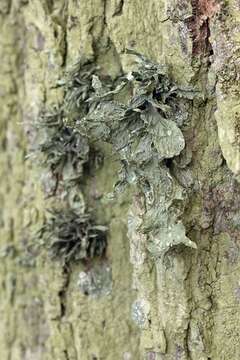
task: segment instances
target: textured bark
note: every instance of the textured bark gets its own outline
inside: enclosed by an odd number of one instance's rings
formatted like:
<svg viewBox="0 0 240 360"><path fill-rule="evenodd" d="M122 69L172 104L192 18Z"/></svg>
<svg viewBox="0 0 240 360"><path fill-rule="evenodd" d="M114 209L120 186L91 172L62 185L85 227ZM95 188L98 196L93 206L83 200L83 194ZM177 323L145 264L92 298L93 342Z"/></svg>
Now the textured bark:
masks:
<svg viewBox="0 0 240 360"><path fill-rule="evenodd" d="M1 322L0 359L99 360L121 359L208 360L236 360L240 358L240 284L239 279L240 195L239 174L240 164L239 125L240 102L239 85L240 5L238 0L133 0L0 0L0 53L2 58L0 72L0 169L0 247L0 275L1 285L0 300ZM83 191L99 222L107 223L109 227L107 255L104 260L85 265L76 263L66 268L43 252L36 256L34 246L38 240L36 232L42 222L46 208L61 202L61 197L46 197L41 185L41 170L32 160L26 160L26 156L37 140L33 124L41 111L63 101L63 89L55 86L67 68L81 57L99 65L102 73L114 78L132 68L131 60L125 52L125 48L133 48L150 59L168 66L175 81L182 85L194 85L201 95L192 102L187 125L182 129L187 147L181 160L186 164L182 168L169 165L171 176L188 194L181 217L189 239L196 243L197 249L175 246L162 257L152 257L148 250L148 237L138 233L137 226L141 221L143 209L139 193L134 190L106 204L103 195L111 192L119 167L117 156L113 156L110 146L101 144L105 159L103 167L85 176ZM82 283L91 276L100 281L100 286L87 294Z"/></svg>

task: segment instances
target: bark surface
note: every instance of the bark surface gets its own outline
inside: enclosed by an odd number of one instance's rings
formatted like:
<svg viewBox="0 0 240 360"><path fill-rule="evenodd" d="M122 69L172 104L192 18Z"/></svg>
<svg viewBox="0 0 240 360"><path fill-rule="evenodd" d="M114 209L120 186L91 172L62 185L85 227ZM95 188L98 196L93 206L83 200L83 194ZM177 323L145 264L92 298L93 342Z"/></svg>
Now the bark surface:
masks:
<svg viewBox="0 0 240 360"><path fill-rule="evenodd" d="M0 52L1 56L0 81L0 257L0 314L0 358L6 360L138 360L238 360L240 356L240 283L239 279L240 231L240 141L240 94L239 90L240 56L240 4L238 0L57 0L0 0ZM173 246L162 256L153 256L149 251L148 236L137 232L144 210L141 194L134 188L106 204L105 195L111 192L120 167L117 155L113 155L110 145L100 144L105 163L99 168L85 172L82 190L89 207L93 209L99 223L106 223L109 228L106 258L86 263L74 263L67 267L51 259L44 250L36 255L37 232L49 207L60 204L65 195L63 189L55 196L46 196L52 179L45 179L41 168L27 157L37 140L34 124L42 110L62 103L64 95L63 88L55 86L68 68L81 57L101 67L102 74L115 78L133 68L131 60L124 50L131 47L154 62L167 65L173 80L182 86L194 86L201 96L193 100L189 111L187 125L182 128L186 146L177 165L171 160L166 163L169 173L176 184L187 191L187 199L175 200L173 210L181 206L180 219L184 225L187 237L197 245L196 250L182 245Z"/></svg>

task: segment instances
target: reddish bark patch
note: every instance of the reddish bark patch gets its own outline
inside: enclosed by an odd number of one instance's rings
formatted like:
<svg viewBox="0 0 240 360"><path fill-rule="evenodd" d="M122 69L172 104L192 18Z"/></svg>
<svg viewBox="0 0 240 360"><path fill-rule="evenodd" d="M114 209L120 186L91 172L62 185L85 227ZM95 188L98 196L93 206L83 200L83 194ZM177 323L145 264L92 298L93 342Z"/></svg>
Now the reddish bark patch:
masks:
<svg viewBox="0 0 240 360"><path fill-rule="evenodd" d="M208 55L212 53L212 48L209 40L210 34L209 20L220 10L220 6L216 0L191 0L192 8L193 15L189 18L186 21L189 32L190 31L193 42L192 56L196 56L202 54Z"/></svg>

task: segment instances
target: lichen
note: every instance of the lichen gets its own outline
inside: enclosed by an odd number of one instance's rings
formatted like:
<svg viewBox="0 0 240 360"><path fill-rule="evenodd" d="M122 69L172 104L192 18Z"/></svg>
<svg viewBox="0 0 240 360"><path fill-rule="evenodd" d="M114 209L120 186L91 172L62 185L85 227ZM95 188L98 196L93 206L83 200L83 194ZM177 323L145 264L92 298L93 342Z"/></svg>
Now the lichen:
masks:
<svg viewBox="0 0 240 360"><path fill-rule="evenodd" d="M86 295L90 296L94 298L104 296L106 296L110 294L112 290L112 279L111 268L105 263L101 264L97 264L93 267L87 271L80 271L79 276L78 284L81 292Z"/></svg>
<svg viewBox="0 0 240 360"><path fill-rule="evenodd" d="M46 220L39 232L39 235L49 252L50 256L54 259L60 259L67 263L74 261L91 259L94 257L103 255L106 248L106 227L101 225L95 225L89 214L85 213L82 214L76 213L71 209L59 210L56 209L49 211L50 215Z"/></svg>
<svg viewBox="0 0 240 360"><path fill-rule="evenodd" d="M78 61L69 67L65 74L64 78L59 81L57 85L63 87L65 94L64 101L62 105L62 108L66 118L67 123L74 127L75 124L75 120L84 116L88 113L89 109L89 104L87 100L95 93L94 84L93 78L97 75L101 77L100 68L90 61L79 59ZM104 77L104 86L107 91L108 86L111 86L111 77Z"/></svg>
<svg viewBox="0 0 240 360"><path fill-rule="evenodd" d="M88 161L89 147L87 140L77 130L72 128L64 123L64 114L62 110L57 108L47 112L43 112L37 122L37 129L39 142L36 147L35 151L37 151L40 166L45 169L59 180L61 179L64 181L79 180L82 174L82 165Z"/></svg>
<svg viewBox="0 0 240 360"><path fill-rule="evenodd" d="M118 156L122 166L119 176L119 180L115 185L115 193L123 190L128 184L137 186L144 195L145 199L145 213L140 231L149 234L149 251L155 256L160 256L173 246L181 244L195 248L195 244L186 237L184 227L179 219L184 206L186 195L184 190L171 173L168 167L167 159L171 159L179 155L185 146L184 137L180 127L188 121L188 108L196 93L193 88L184 88L176 84L171 80L166 67L154 63L137 53L129 51L137 56L138 66L135 70L119 79L117 83L113 83L111 87L105 85L96 74L92 76L92 86L94 93L86 101L89 105L88 113L83 117L76 118L76 126L82 134L96 141L104 141L111 144ZM120 100L127 97L129 101Z"/></svg>
<svg viewBox="0 0 240 360"><path fill-rule="evenodd" d="M137 299L132 305L132 311L131 313L133 321L141 328L143 328L147 326L148 324L150 308L150 303L143 299Z"/></svg>
<svg viewBox="0 0 240 360"><path fill-rule="evenodd" d="M78 62L57 85L64 86L65 94L62 104L54 106L51 110L42 112L36 122L36 132L37 144L33 150L33 154L38 161L43 172L41 177L43 186L47 195L59 197L61 204L58 209L52 209L48 211L51 215L46 214L44 225L38 230L38 238L43 239L42 243L48 250L51 258L60 259L65 263L73 261L92 259L103 255L106 248L106 226L96 225L86 206L81 186L81 182L84 170L89 167L97 168L102 161L102 156L98 151L94 152L90 145L87 137L70 124L75 117L88 113L88 105L85 100L91 93L91 83L90 78L93 70L88 63L81 67Z"/></svg>

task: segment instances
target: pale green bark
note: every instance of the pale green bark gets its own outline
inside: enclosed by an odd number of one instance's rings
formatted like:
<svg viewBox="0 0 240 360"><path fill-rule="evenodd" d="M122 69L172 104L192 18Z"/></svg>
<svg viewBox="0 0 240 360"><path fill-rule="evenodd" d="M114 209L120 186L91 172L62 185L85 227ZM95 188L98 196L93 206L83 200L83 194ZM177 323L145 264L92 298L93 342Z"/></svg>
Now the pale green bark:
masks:
<svg viewBox="0 0 240 360"><path fill-rule="evenodd" d="M240 188L235 177L239 175L239 1L233 0L218 2L211 0L204 9L204 1L144 0L123 1L117 0L28 0L3 0L0 5L0 52L1 56L0 81L0 170L0 247L1 255L0 272L1 285L0 300L1 322L0 359L103 360L121 359L208 360L236 360L240 358L239 336L240 296L239 271ZM36 231L41 224L45 209L61 201L58 197L45 198L41 186L41 169L25 157L36 140L32 125L42 109L63 102L63 90L55 85L62 77L66 68L81 57L91 60L101 67L102 73L116 77L132 68L133 64L124 50L130 46L150 59L167 65L175 81L182 85L194 85L202 95L194 103L189 115L190 122L183 129L187 150L182 159L188 164L183 170L172 166L172 174L182 188L187 188L188 196L181 218L189 238L198 245L196 250L182 246L173 248L164 257L152 258L148 250L148 238L132 228L126 229L129 216L135 225L141 222L142 209L140 194L130 192L107 204L100 199L102 194L110 193L119 168L118 156L113 156L110 146L102 145L105 161L102 167L86 177L83 190L90 206L95 209L98 221L109 224L107 259L104 264L94 262L94 271L103 271L102 290L85 295L79 283L79 276L83 278L90 270L80 264L73 264L68 272L57 262L53 262L44 252L36 258L29 248L37 240ZM205 13L194 20L196 27L207 16L211 35L204 40L212 42L213 53L193 43L186 21L193 13L192 4L203 6ZM140 325L131 312L137 307L144 320ZM200 43L205 34L200 32L196 41ZM111 282L107 270L111 268Z"/></svg>

